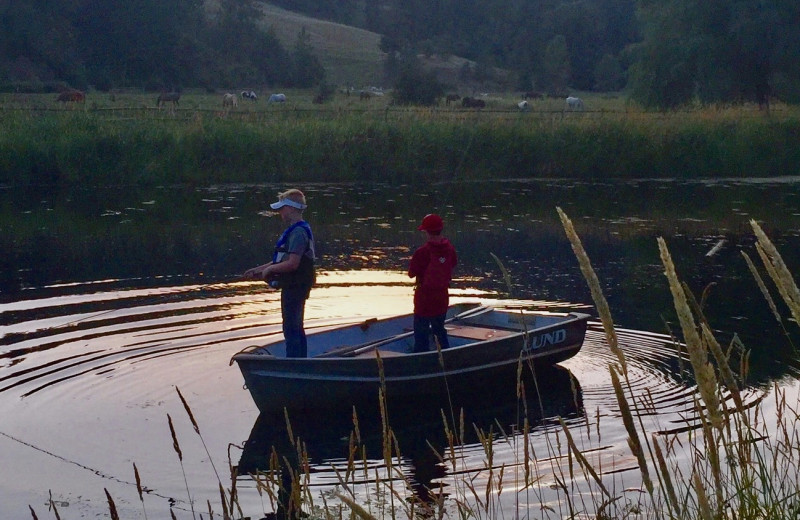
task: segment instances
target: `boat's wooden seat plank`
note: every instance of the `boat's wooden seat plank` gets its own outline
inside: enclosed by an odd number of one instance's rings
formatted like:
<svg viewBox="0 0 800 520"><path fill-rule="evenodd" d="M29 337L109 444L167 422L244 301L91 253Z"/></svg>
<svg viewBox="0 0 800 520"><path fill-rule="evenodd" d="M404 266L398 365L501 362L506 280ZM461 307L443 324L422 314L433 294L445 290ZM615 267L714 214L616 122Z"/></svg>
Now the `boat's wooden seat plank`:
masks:
<svg viewBox="0 0 800 520"><path fill-rule="evenodd" d="M452 325L446 327L449 336L478 340L485 340L507 336L520 333L512 331L491 328L462 325Z"/></svg>
<svg viewBox="0 0 800 520"><path fill-rule="evenodd" d="M381 358L384 358L401 356L407 355L405 353L387 350L380 350L380 354ZM364 358L368 357L375 358L377 355L375 350L369 350L369 351L358 354L352 357L360 358Z"/></svg>

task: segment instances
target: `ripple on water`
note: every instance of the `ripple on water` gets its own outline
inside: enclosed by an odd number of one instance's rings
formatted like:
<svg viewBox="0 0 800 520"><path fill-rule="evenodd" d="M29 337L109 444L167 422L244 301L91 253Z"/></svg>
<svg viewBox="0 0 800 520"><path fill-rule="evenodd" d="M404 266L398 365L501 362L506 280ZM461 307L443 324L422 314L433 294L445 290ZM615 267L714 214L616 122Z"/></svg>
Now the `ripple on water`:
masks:
<svg viewBox="0 0 800 520"><path fill-rule="evenodd" d="M197 502L219 501L215 471L227 475L228 452L234 465L258 459L271 439L277 443L286 435L284 418L259 417L236 367L229 364L232 354L280 332L279 296L254 282L126 287L112 281L101 284L54 287L28 292L24 300L0 305L2 332L0 344L0 440L7 469L0 478L0 492L14 499L0 507L0 517L44 502L48 490L75 506L100 513L106 510L104 487L116 497L128 497L121 506L139 515L131 465L135 462L148 489L148 510L164 512L171 497L180 509L187 510L184 472ZM440 486L452 495L464 487L465 475L478 487L493 478L486 465L487 451L476 432L494 432L493 469L506 471L507 479L520 478L528 468L521 457L527 442L540 485L502 500L502 508L510 512L521 503L558 503L557 479L569 474L565 444L552 442L561 416L591 460L609 478L624 478L627 484L637 481L616 397L607 371L617 360L607 347L601 325L592 323L581 352L547 377L542 401L533 395L528 411L532 426L526 434L519 421L525 410L517 403L482 402L467 421L462 445L457 451L448 453L439 412L425 422L418 407L394 415L403 455L397 463L411 478L403 494L419 493L419 484ZM668 335L618 328L619 344L627 359L627 393L648 431L673 432L698 425L693 404L698 397L693 382L686 375L687 360ZM308 330L411 311L412 287L403 273L368 271L348 273L323 273L306 309ZM319 417L298 418L296 433L302 433L312 456L310 484L316 494L334 488L347 464L352 420L347 412L334 417L321 413ZM392 473L384 461L378 420L361 424L370 475ZM470 289L454 291L454 301L468 300L517 307L563 309L586 307L562 302L496 300L493 295ZM263 512L262 501L251 482L241 477L241 499L253 516ZM193 430L174 387L185 396L201 429L202 441ZM178 462L167 425L167 414L173 419L185 459ZM763 394L752 390L743 396L748 405L756 404ZM444 462L430 455L431 446L438 447ZM521 488L508 481L507 489Z"/></svg>

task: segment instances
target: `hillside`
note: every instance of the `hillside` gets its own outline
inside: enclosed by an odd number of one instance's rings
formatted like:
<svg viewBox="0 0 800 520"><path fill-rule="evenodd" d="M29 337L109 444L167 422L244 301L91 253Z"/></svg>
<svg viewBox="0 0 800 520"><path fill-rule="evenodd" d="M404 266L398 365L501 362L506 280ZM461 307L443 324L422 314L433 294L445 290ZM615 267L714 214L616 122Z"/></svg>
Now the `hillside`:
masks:
<svg viewBox="0 0 800 520"><path fill-rule="evenodd" d="M379 49L380 35L353 27L309 17L279 8L266 3L261 3L260 7L265 16L260 22L265 29L271 28L282 44L289 50L294 46L299 32L304 27L310 38L310 42L327 73L327 81L333 85L350 85L359 88L368 85L382 85L382 66L384 55Z"/></svg>
<svg viewBox="0 0 800 520"><path fill-rule="evenodd" d="M304 27L316 52L328 75L327 79L330 84L341 86L347 85L361 88L369 85L384 86L383 63L385 55L379 48L381 35L362 29L310 17L280 8L267 3L259 3L260 8L264 14L261 24L265 29L271 28L284 47L291 49L296 42L298 33ZM434 54L430 56L419 55L420 62L427 68L436 72L440 80L451 89L477 92L485 87L498 88L498 83L457 85L459 73L464 63L474 67L474 62L455 56L442 57ZM494 67L493 74L500 85L508 85L508 72Z"/></svg>

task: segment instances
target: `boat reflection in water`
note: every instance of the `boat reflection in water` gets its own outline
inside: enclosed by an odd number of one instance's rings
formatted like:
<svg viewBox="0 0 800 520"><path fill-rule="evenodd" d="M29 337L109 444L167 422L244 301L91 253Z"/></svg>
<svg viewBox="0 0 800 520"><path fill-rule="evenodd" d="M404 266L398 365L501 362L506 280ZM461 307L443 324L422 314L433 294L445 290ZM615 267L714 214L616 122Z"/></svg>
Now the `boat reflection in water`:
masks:
<svg viewBox="0 0 800 520"><path fill-rule="evenodd" d="M530 437L559 425L559 416L568 422L580 421L584 414L581 386L568 369L557 365L538 370L536 380L529 374L523 377L524 398L518 398L512 393L485 387L451 396L452 407L431 400L416 402L387 402L384 415L374 407L374 399L365 399L365 406L323 408L310 413L307 409L260 414L244 446L236 471L241 486L253 475L273 491L277 516L291 518L301 495L305 510L326 494L326 505L331 506L331 491L335 490L361 504L375 493L377 481L390 492L407 500L404 507L413 507L416 516L435 510L437 504L443 505L461 481L475 481L476 474L487 470L487 439L503 440L491 443L493 457L504 465L523 456L521 444L507 441L525 435L524 425L526 417ZM502 453L513 445L519 446L520 453Z"/></svg>

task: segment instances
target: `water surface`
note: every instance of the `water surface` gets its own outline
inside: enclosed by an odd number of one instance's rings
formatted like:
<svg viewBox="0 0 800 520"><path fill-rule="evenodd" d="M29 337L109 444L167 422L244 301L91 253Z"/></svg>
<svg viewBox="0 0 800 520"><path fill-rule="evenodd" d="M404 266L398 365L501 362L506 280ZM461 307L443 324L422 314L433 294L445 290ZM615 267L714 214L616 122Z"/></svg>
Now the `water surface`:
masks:
<svg viewBox="0 0 800 520"><path fill-rule="evenodd" d="M43 518L50 491L63 519L106 513L106 488L125 518L144 518L135 485L133 463L140 471L149 518L166 516L171 504L178 518L192 518L191 508L205 512L207 499L220 515L217 474L229 488L228 465L241 463L247 439L281 439L286 426L276 418L261 418L230 358L241 349L280 333L279 298L260 283L240 280L237 274L264 260L282 226L262 213L281 186L217 186L205 188L112 189L0 194L4 256L0 270L0 449L4 463L0 486L0 517L29 514L28 504ZM321 275L307 307L308 329L410 311L412 288L404 272L409 254L422 240L415 228L424 213L439 212L461 257L453 299L534 308L591 310L591 298L554 209L559 205L572 218L604 286L630 366L634 392L651 395L654 409L646 415L651 431L680 431L692 426L693 383L668 333L676 328L655 239L665 236L681 276L698 295L707 290L706 310L721 339L738 334L752 351L748 403L764 400L772 382L791 389L796 374L793 348L777 325L744 264L741 251L757 259L748 219L757 218L778 246L790 268L800 265L800 180L745 181L691 182L645 181L625 183L501 182L412 187L325 185L305 186L311 204L307 215L319 242ZM540 486L504 494L499 506L509 514L530 508L540 516L546 503L560 516L563 505L549 486L562 471L551 440L557 414L578 432L597 431L586 442L598 465L623 487L639 485L608 374L609 353L601 330L594 324L581 353L550 375L548 406L533 407L531 439L540 459ZM412 429L397 415L399 436L406 444L400 464L411 478L403 494L419 494L419 483L442 487L455 497L467 474L477 483L490 483L483 446L472 437L465 438L455 466L432 459L421 439L438 435L434 422ZM319 495L336 487L352 420L322 416L318 422L298 417L297 427L309 440L314 467L310 487ZM471 416L483 428L506 426L496 443L493 464L511 474L521 471L518 403L487 402ZM238 482L244 514L257 518L272 508L247 478ZM176 392L176 386L188 401L203 436L197 436ZM173 448L167 417L171 416L184 458L180 461ZM372 471L387 471L380 454L369 453ZM378 446L372 425L362 424L367 445ZM510 273L510 288L490 254L496 254ZM327 437L315 424L325 424L335 434ZM362 483L355 492L368 498L369 487ZM247 456L260 456L256 447Z"/></svg>

